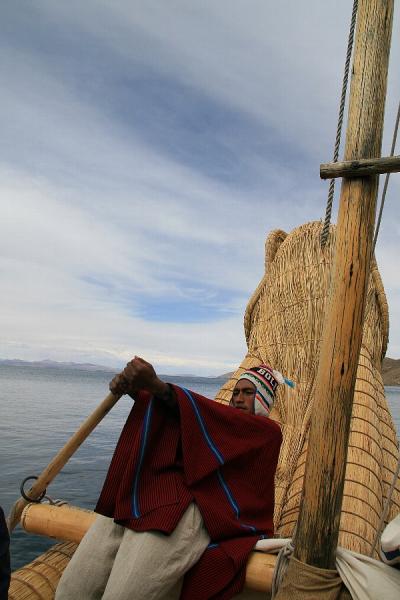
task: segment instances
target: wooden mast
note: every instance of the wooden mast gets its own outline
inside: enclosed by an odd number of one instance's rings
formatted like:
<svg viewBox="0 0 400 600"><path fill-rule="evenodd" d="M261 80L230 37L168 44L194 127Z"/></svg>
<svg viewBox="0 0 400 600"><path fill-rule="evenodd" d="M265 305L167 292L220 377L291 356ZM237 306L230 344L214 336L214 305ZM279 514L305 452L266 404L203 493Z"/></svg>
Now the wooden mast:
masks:
<svg viewBox="0 0 400 600"><path fill-rule="evenodd" d="M336 238L336 245L330 294L324 325L316 383L315 403L310 433L302 502L295 541L294 558L311 565L323 568L334 568L338 537L348 442L354 390L362 336L366 292L369 278L378 180L377 175L342 180L342 184ZM360 0L359 5L345 153L344 161L380 157L393 10L393 0Z"/></svg>

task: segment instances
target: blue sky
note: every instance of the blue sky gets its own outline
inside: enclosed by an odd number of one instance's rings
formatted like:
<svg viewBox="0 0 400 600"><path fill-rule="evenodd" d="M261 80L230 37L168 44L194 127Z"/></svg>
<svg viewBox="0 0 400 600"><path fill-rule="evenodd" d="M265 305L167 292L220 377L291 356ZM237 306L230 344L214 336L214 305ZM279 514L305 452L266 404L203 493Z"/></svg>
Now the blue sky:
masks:
<svg viewBox="0 0 400 600"><path fill-rule="evenodd" d="M2 280L0 358L71 360L121 366L134 354L143 355L162 372L216 374L233 369L244 356L243 314L248 299L263 274L265 234L276 227L289 231L301 223L324 217L327 184L318 180L319 164L331 159L351 3L339 0L333 15L328 4L310 0L305 15L301 3L292 1L246 0L143 2L92 0L63 3L50 0L4 2L0 8L1 96L0 191L3 209L0 225L0 268ZM377 256L387 292L392 324L388 356L400 357L400 338L395 328L400 316L396 257L399 250L399 183L396 175L391 182ZM383 155L388 154L400 87L398 19L395 19Z"/></svg>

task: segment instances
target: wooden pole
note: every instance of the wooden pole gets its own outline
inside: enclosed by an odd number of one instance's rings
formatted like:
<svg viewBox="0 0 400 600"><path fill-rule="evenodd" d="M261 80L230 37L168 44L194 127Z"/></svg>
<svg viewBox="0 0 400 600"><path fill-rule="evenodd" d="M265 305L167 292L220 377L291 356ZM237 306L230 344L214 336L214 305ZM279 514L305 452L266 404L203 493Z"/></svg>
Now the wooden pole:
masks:
<svg viewBox="0 0 400 600"><path fill-rule="evenodd" d="M323 332L316 383L315 403L311 425L301 508L295 539L295 559L322 568L334 568L338 536L352 404L362 336L366 291L369 277L378 180L376 176L342 180L342 185L336 239L336 247L330 295ZM393 0L360 0L359 7L345 154L345 160L355 160L380 156L393 9Z"/></svg>
<svg viewBox="0 0 400 600"><path fill-rule="evenodd" d="M107 414L120 398L110 392L100 404L84 422L52 460L44 470L27 493L28 497L34 500L40 497L44 491L88 436ZM23 510L29 502L23 498L19 498L15 503L7 519L8 528L11 533L19 521Z"/></svg>
<svg viewBox="0 0 400 600"><path fill-rule="evenodd" d="M364 159L322 164L320 166L320 175L321 179L329 179L341 177L357 177L382 174L387 173L400 172L400 156L392 156L390 157L368 159Z"/></svg>

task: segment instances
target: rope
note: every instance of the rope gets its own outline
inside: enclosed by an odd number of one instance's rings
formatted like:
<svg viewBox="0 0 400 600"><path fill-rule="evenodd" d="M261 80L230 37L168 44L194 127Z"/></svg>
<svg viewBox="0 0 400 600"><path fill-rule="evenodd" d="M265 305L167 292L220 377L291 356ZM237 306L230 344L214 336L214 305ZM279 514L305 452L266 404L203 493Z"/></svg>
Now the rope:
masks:
<svg viewBox="0 0 400 600"><path fill-rule="evenodd" d="M17 502L15 502L11 509L6 521L9 533L12 531L11 526L12 523L18 523L20 519L20 517L18 509Z"/></svg>
<svg viewBox="0 0 400 600"><path fill-rule="evenodd" d="M279 552L273 575L271 587L271 600L273 600L278 592L279 587L286 573L288 566L291 555L292 556L294 549L294 545L291 539Z"/></svg>
<svg viewBox="0 0 400 600"><path fill-rule="evenodd" d="M354 0L347 50L344 73L343 79L340 105L335 145L334 149L333 162L337 162L338 160L341 137L346 96L348 84L348 78L354 38L354 34L358 5L358 0ZM332 208L334 196L335 180L333 177L330 181L324 225L321 235L321 246L324 247L327 241L332 212Z"/></svg>
<svg viewBox="0 0 400 600"><path fill-rule="evenodd" d="M380 227L382 216L386 195L388 185L390 176L390 173L387 173L385 179L384 185L382 193L380 209L374 237L373 246L373 252L374 252ZM394 154L399 126L400 116L400 103L399 101L398 109L394 131L392 141L390 156L394 156Z"/></svg>
<svg viewBox="0 0 400 600"><path fill-rule="evenodd" d="M375 537L369 556L372 557L382 531L383 526L387 516L393 493L398 478L400 473L400 456L389 492L388 496L387 496ZM381 200L379 213L373 241L373 253L374 253L380 228L382 217L390 175L390 173L387 173L385 179ZM396 120L393 135L390 156L394 156L394 154L398 133L400 118L400 102L399 102Z"/></svg>
<svg viewBox="0 0 400 600"><path fill-rule="evenodd" d="M397 468L394 474L392 483L387 497L385 503L379 524L376 533L374 541L369 556L372 557L376 547L379 538L381 534L382 529L388 513L392 497L400 472L400 456L399 458Z"/></svg>

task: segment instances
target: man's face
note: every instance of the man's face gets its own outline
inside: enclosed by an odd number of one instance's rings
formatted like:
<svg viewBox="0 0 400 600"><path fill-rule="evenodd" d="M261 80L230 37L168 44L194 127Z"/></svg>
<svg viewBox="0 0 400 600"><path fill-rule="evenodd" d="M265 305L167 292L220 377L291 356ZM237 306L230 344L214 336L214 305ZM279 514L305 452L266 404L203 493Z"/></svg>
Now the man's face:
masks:
<svg viewBox="0 0 400 600"><path fill-rule="evenodd" d="M237 382L232 394L231 405L238 409L239 409L251 414L254 414L254 404L256 389L253 383L244 379Z"/></svg>

